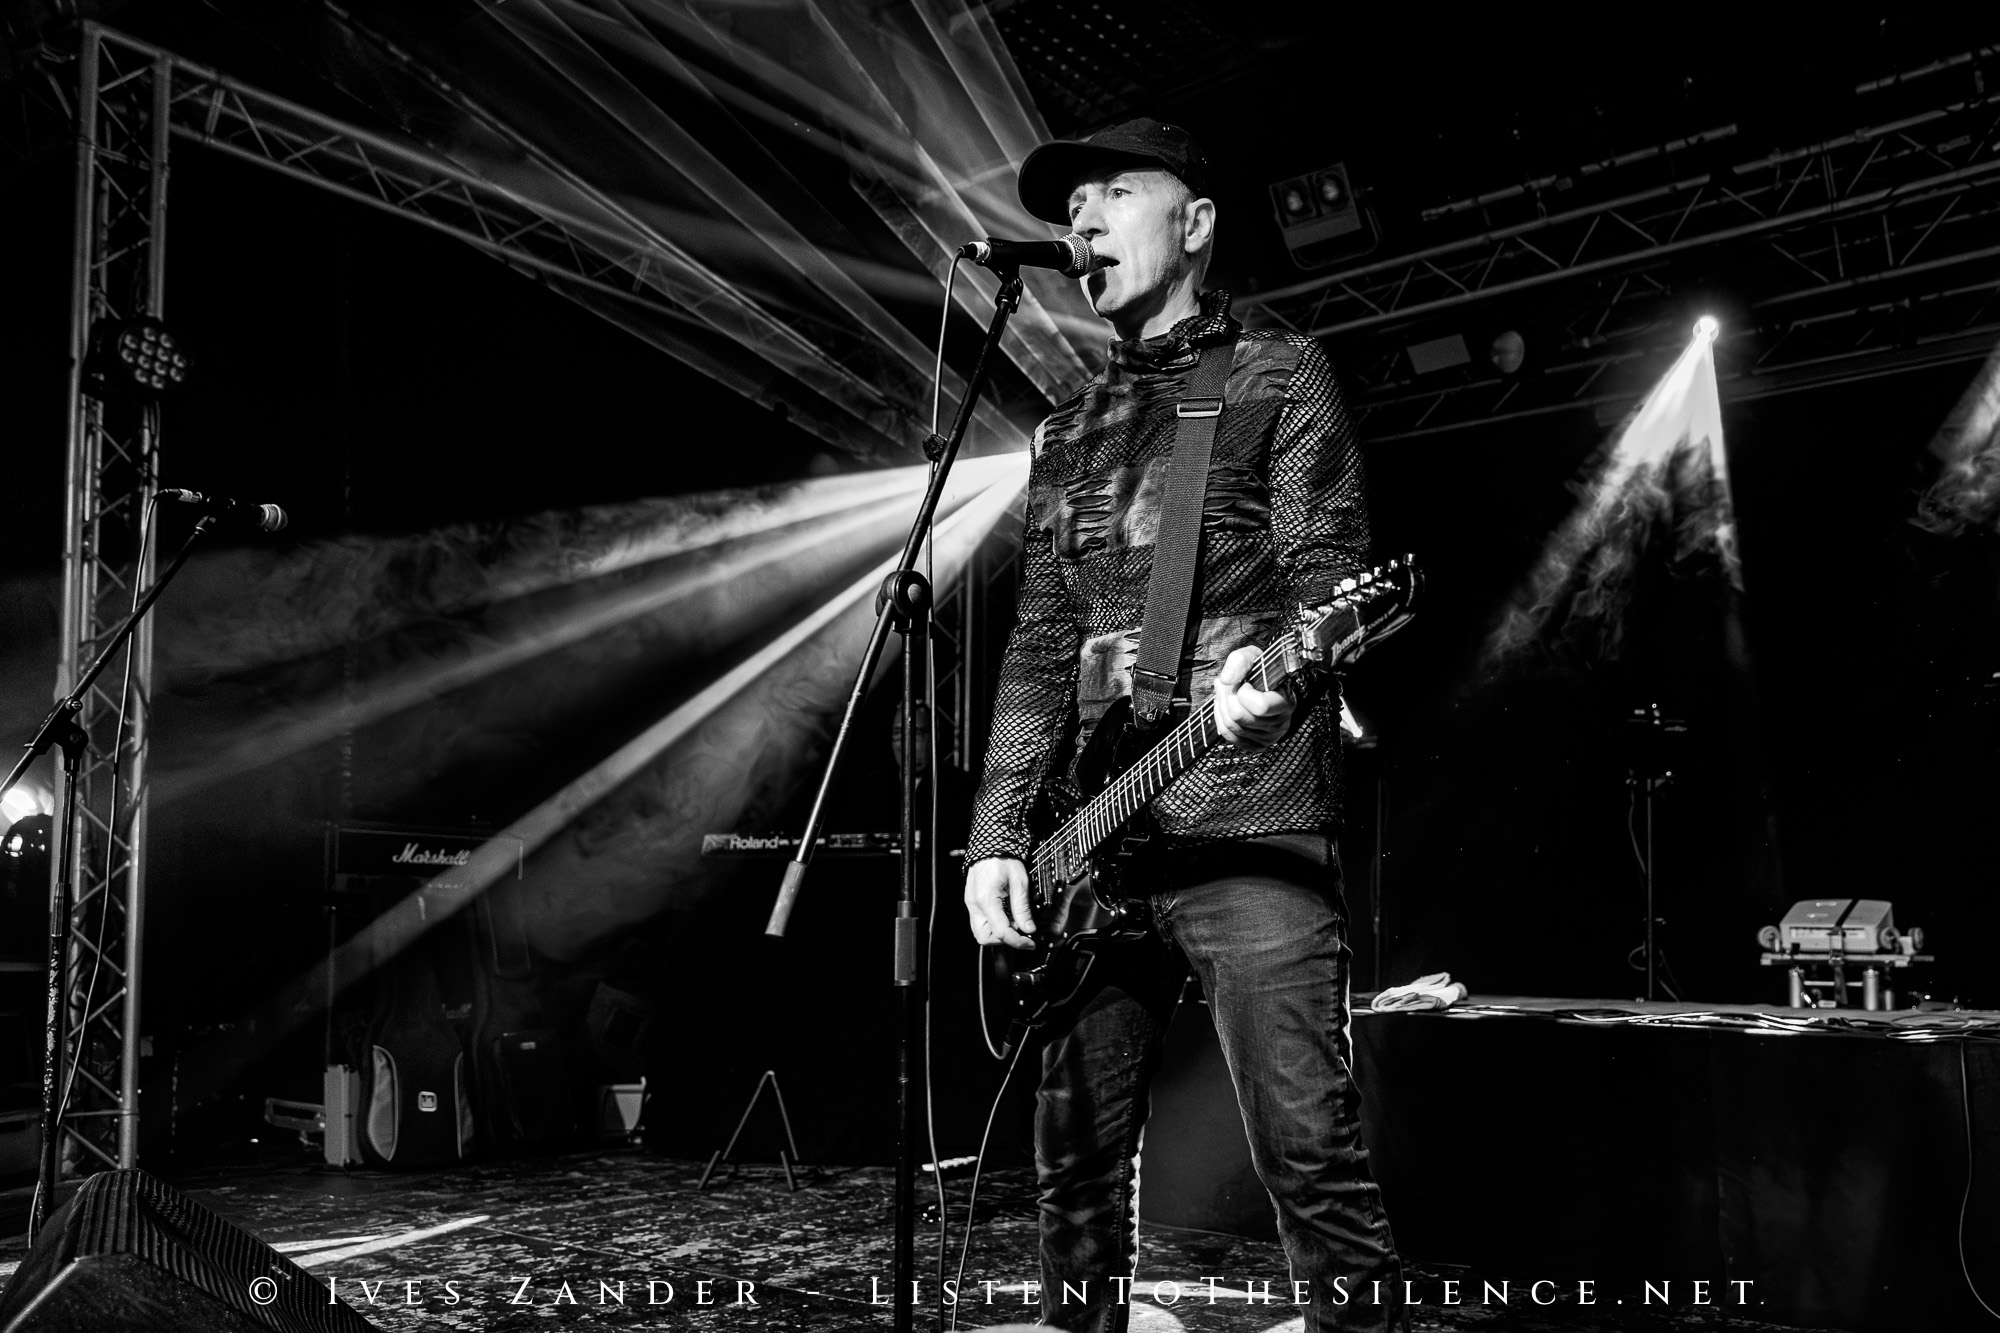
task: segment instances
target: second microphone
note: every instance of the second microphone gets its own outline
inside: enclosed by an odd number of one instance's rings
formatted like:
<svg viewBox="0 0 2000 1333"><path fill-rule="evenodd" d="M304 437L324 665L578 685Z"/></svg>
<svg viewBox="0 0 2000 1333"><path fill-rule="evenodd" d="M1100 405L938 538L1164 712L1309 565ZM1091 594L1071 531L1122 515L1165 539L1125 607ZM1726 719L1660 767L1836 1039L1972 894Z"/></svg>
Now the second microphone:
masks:
<svg viewBox="0 0 2000 1333"><path fill-rule="evenodd" d="M163 488L157 493L160 499L199 506L226 526L269 533L282 530L289 522L288 516L278 505L249 502L178 488Z"/></svg>

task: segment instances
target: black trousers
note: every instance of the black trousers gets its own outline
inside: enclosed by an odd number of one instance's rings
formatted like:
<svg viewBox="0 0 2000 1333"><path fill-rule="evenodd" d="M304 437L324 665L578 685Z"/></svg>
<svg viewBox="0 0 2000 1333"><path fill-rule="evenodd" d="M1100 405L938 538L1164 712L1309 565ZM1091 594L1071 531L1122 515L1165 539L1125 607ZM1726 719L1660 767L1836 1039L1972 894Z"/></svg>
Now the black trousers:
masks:
<svg viewBox="0 0 2000 1333"><path fill-rule="evenodd" d="M1085 991L1045 1046L1036 1122L1043 1323L1067 1330L1123 1333L1132 1300L1160 1296L1136 1274L1140 1150L1152 1079L1160 1066L1164 1034L1190 968L1206 994L1241 1109L1255 1169L1273 1200L1292 1282L1272 1285L1274 1321L1302 1311L1307 1330L1389 1330L1403 1327L1401 1268L1359 1131L1360 1097L1352 1079L1348 1008L1350 956L1339 864L1326 837L1289 836L1222 845L1182 859L1150 897L1158 939L1100 959Z"/></svg>

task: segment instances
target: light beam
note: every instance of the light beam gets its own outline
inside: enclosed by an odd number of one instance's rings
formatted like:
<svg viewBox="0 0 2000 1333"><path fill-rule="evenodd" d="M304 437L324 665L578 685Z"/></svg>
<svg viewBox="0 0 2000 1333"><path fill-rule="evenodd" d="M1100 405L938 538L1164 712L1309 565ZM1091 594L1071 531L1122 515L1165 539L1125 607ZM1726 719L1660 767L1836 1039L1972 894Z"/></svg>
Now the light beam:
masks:
<svg viewBox="0 0 2000 1333"><path fill-rule="evenodd" d="M844 502L863 501L859 509L830 519L826 495L815 494L798 510L774 508L754 527L741 520L704 524L698 545L670 524L562 561L567 576L582 581L735 541L711 558L552 613L515 615L442 656L361 683L355 695L309 704L293 715L240 729L224 748L184 767L164 770L154 779L154 796L165 802L190 797L228 779L268 766L633 622L680 613L690 637L708 645L740 636L824 575L870 550L888 549L906 529L911 498L922 488L925 468L896 469L885 484L840 488ZM962 461L942 504L945 514L1019 465L1005 457ZM492 590L510 601L558 585L549 564L497 579ZM189 641L209 642L209 635L191 632Z"/></svg>
<svg viewBox="0 0 2000 1333"><path fill-rule="evenodd" d="M1620 620L1641 555L1659 528L1672 531L1671 559L1685 560L1705 550L1715 555L1730 586L1741 588L1713 352L1714 337L1697 324L1696 335L1626 423L1584 491L1583 501L1557 530L1485 645L1482 662L1494 667L1544 638L1591 632L1606 655L1614 654L1620 639Z"/></svg>
<svg viewBox="0 0 2000 1333"><path fill-rule="evenodd" d="M2000 345L1996 347L1932 439L1929 448L1942 462L1940 473L1921 498L1916 523L1928 531L1951 537L1979 528L2000 526Z"/></svg>
<svg viewBox="0 0 2000 1333"><path fill-rule="evenodd" d="M255 1010L251 1048L231 1050L226 1067L208 1069L210 1078L224 1077L276 1046L325 1004L331 975L342 989L455 913L530 859L522 892L531 937L545 957L567 958L610 929L651 916L697 867L703 831L733 825L750 800L776 797L759 785L793 786L806 775L804 760L838 711L873 626L875 592L894 564L893 555L737 667L662 718L475 850L466 864L446 870L384 913L313 969L280 988ZM961 577L972 554L1019 497L1026 478L1026 455L1010 455L1007 473L938 526L933 548L939 586ZM587 818L592 832L588 840L557 836Z"/></svg>

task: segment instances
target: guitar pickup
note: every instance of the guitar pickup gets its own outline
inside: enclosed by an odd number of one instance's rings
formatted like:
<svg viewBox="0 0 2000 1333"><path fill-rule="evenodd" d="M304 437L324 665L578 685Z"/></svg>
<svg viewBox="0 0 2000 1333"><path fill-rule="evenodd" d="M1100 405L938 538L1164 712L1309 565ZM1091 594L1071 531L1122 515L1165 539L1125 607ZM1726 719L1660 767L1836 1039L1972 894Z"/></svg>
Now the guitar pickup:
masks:
<svg viewBox="0 0 2000 1333"><path fill-rule="evenodd" d="M1223 399L1219 397L1192 397L1180 401L1176 407L1177 416L1183 418L1209 418L1219 416L1223 407Z"/></svg>

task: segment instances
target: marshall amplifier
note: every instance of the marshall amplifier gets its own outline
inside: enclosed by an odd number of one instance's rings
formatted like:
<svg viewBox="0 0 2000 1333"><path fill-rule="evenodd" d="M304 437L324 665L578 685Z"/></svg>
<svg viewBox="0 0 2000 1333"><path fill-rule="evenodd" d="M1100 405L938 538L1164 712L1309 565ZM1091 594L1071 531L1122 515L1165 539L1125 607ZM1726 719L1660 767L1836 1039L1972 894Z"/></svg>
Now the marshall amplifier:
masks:
<svg viewBox="0 0 2000 1333"><path fill-rule="evenodd" d="M410 878L428 880L468 863L474 851L495 838L495 834L462 829L448 830L330 823L327 828L327 870L331 888L338 891L371 891L381 880ZM516 839L517 873L521 846Z"/></svg>
<svg viewBox="0 0 2000 1333"><path fill-rule="evenodd" d="M461 922L445 919L394 955L370 957L365 1009L347 1011L328 1041L328 1068L339 1071L345 1091L352 1076L353 1148L361 1161L377 1167L418 1168L458 1162L471 1154L477 1119L466 1042L471 1009ZM491 835L477 831L329 824L326 835L326 865L333 936L349 935L373 918L465 862Z"/></svg>
<svg viewBox="0 0 2000 1333"><path fill-rule="evenodd" d="M519 909L519 860L524 851L516 841L517 875L488 887L470 908L441 921L396 958L374 959L374 1004L363 1041L350 1036L344 1051L330 1051L330 1065L345 1063L358 1074L355 1145L362 1159L378 1165L421 1166L450 1162L479 1150L528 1150L556 1143L571 1133L574 1120L561 1041L544 1016L541 971ZM326 860L331 901L365 905L372 916L410 895L423 895L499 835L479 830L337 824L328 826Z"/></svg>

